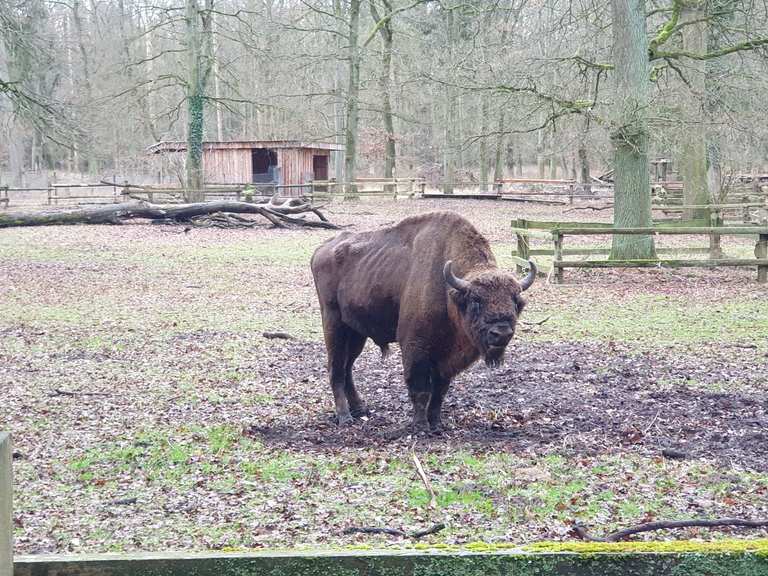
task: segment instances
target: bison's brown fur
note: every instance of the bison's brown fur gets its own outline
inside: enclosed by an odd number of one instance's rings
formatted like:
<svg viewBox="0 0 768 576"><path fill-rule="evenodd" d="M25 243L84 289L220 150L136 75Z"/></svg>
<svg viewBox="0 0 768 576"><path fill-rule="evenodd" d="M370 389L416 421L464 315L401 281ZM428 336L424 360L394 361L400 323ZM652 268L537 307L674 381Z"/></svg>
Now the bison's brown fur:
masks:
<svg viewBox="0 0 768 576"><path fill-rule="evenodd" d="M398 342L401 349L405 378L414 409L413 424L416 429L440 429L442 402L452 379L482 356L490 366L499 363L514 332L518 316L525 303L520 294L533 280L535 267L521 285L511 274L498 269L488 242L464 217L452 212L433 212L407 218L396 225L369 232L355 233L344 232L326 242L315 251L311 264L321 308L330 379L339 424L349 422L352 418L366 413L366 408L353 383L352 367L369 337L385 351L389 343Z"/></svg>

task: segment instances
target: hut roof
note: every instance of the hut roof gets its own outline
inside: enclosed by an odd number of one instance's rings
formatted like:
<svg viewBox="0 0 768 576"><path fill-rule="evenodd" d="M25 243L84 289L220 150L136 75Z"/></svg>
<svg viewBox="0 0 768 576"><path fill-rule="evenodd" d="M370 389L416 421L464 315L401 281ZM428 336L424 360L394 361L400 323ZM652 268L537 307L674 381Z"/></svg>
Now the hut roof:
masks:
<svg viewBox="0 0 768 576"><path fill-rule="evenodd" d="M267 148L274 149L281 148L326 150L339 151L344 149L343 145L321 142L290 140L243 140L241 141L209 141L203 142L203 146L204 150L220 149L262 149ZM149 146L146 150L148 154L155 154L165 152L184 152L187 148L187 141L162 141Z"/></svg>

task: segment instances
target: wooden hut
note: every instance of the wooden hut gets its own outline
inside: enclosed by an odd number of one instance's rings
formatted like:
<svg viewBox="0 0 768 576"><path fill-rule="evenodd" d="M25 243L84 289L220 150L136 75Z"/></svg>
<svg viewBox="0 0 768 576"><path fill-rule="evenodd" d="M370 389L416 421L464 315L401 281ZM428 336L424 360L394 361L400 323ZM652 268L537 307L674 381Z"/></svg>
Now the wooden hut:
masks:
<svg viewBox="0 0 768 576"><path fill-rule="evenodd" d="M302 192L301 186L312 180L327 180L330 176L330 152L343 150L343 146L327 143L279 140L275 141L247 141L203 142L203 160L204 180L206 185L225 184L261 184L277 186L284 195L299 196ZM148 153L162 155L166 163L178 165L186 152L186 141L161 141L147 148Z"/></svg>

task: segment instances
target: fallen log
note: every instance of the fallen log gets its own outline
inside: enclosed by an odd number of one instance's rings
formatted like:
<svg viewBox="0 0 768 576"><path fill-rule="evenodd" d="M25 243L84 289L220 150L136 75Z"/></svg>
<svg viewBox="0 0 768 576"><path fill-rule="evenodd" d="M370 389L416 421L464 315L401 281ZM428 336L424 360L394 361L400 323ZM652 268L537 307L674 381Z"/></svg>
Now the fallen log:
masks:
<svg viewBox="0 0 768 576"><path fill-rule="evenodd" d="M0 228L32 226L86 224L120 224L129 219L146 219L171 223L193 222L196 217L207 216L219 213L224 214L246 214L259 215L266 218L273 226L287 228L292 226L331 229L339 229L337 225L327 221L316 208L307 202L285 202L281 204L272 199L268 203L256 204L234 201L219 201L182 204L154 204L144 201L126 202L117 204L50 209L31 212L0 212ZM309 220L300 215L306 213L314 213L321 220ZM233 219L232 228L237 225Z"/></svg>

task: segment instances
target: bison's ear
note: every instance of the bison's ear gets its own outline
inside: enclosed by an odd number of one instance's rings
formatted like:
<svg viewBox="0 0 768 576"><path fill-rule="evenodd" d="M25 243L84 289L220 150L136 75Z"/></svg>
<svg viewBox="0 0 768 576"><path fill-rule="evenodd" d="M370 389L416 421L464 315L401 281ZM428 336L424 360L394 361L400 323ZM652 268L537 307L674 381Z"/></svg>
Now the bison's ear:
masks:
<svg viewBox="0 0 768 576"><path fill-rule="evenodd" d="M518 295L515 299L517 309L517 313L520 314L528 302L523 298L519 296Z"/></svg>

